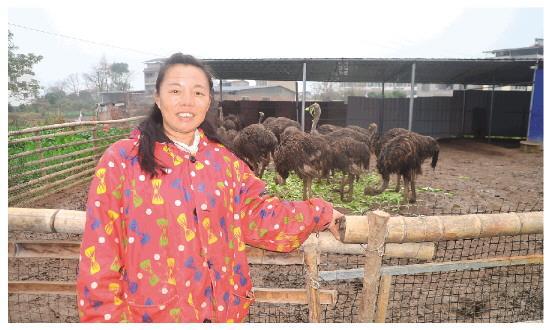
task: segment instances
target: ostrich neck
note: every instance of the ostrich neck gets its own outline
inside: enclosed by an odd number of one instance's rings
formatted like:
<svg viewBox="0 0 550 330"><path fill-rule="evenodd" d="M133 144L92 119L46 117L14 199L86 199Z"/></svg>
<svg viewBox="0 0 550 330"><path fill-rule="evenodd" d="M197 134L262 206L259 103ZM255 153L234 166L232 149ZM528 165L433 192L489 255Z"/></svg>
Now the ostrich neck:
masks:
<svg viewBox="0 0 550 330"><path fill-rule="evenodd" d="M319 116L315 116L313 119L312 123L311 132L317 132L317 125L319 120Z"/></svg>

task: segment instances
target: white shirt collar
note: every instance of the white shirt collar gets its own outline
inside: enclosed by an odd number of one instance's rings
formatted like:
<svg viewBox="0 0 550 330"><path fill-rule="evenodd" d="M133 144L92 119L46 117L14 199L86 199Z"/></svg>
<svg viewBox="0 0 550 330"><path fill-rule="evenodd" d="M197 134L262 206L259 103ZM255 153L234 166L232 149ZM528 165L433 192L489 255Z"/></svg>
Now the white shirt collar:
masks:
<svg viewBox="0 0 550 330"><path fill-rule="evenodd" d="M181 150L189 153L193 155L197 153L200 140L200 134L197 128L194 133L194 139L192 145L188 145L182 142L177 141L173 139L171 140L173 141L175 146L179 148Z"/></svg>

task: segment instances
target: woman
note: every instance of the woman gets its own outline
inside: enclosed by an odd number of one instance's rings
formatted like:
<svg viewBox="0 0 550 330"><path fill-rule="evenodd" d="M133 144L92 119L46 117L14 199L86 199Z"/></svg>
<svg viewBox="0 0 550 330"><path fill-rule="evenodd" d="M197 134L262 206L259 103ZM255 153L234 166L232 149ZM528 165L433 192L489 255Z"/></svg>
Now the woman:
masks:
<svg viewBox="0 0 550 330"><path fill-rule="evenodd" d="M249 167L223 146L205 117L213 98L213 80L207 68L195 58L178 53L171 56L160 70L156 83L155 104L149 117L126 139L120 140L108 148L98 163L95 176L90 187L77 283L79 315L82 322L238 322L244 318L253 299L252 286L244 244L275 251L287 252L299 247L311 232L328 228L337 237L336 219L343 215L333 210L331 204L316 198L298 202L282 201L266 194L264 183L253 175Z"/></svg>

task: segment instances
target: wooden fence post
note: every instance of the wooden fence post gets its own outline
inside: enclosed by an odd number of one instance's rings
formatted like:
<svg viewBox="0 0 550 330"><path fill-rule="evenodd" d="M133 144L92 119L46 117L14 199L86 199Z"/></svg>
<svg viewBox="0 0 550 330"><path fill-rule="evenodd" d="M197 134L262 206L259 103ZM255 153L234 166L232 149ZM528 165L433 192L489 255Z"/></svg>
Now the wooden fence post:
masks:
<svg viewBox="0 0 550 330"><path fill-rule="evenodd" d="M387 231L387 223L389 219L389 214L378 210L373 212L369 212L367 216L368 220L369 233L367 243L365 264L364 265L364 274L361 307L359 313L359 320L362 322L373 322L375 314L377 297L380 280L380 270L382 262L382 257L384 253L385 238Z"/></svg>
<svg viewBox="0 0 550 330"><path fill-rule="evenodd" d="M318 257L317 244L313 243L304 245L304 262L306 266L306 278L305 278L307 298L309 309L309 323L319 323L321 318L320 311L321 305L319 291L320 287L318 275Z"/></svg>

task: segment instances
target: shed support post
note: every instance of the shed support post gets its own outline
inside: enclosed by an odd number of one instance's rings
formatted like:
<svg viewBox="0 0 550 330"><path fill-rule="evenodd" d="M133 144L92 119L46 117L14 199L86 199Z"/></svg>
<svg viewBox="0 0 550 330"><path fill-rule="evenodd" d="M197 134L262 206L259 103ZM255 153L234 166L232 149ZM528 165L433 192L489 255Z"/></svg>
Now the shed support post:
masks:
<svg viewBox="0 0 550 330"><path fill-rule="evenodd" d="M495 85L493 85L492 88L491 98L490 109L489 119L488 136L488 141L491 142L492 128L493 115L494 105L494 99L495 89Z"/></svg>
<svg viewBox="0 0 550 330"><path fill-rule="evenodd" d="M462 117L461 132L460 136L463 137L464 137L465 133L465 112L466 98L466 94L467 86L465 83L463 86L463 94L462 113Z"/></svg>
<svg viewBox="0 0 550 330"><path fill-rule="evenodd" d="M382 95L381 108L379 114L379 129L378 127L379 134L383 134L382 133L384 130L384 118L385 98L385 82L382 82Z"/></svg>
<svg viewBox="0 0 550 330"><path fill-rule="evenodd" d="M412 132L413 112L414 101L415 73L416 63L412 63L411 76L411 90L409 108L409 115L408 130Z"/></svg>
<svg viewBox="0 0 550 330"><path fill-rule="evenodd" d="M306 69L307 71L306 65L307 67L306 63L303 63L303 85L302 98L301 117L301 127L303 132L305 132L305 107L306 89Z"/></svg>

